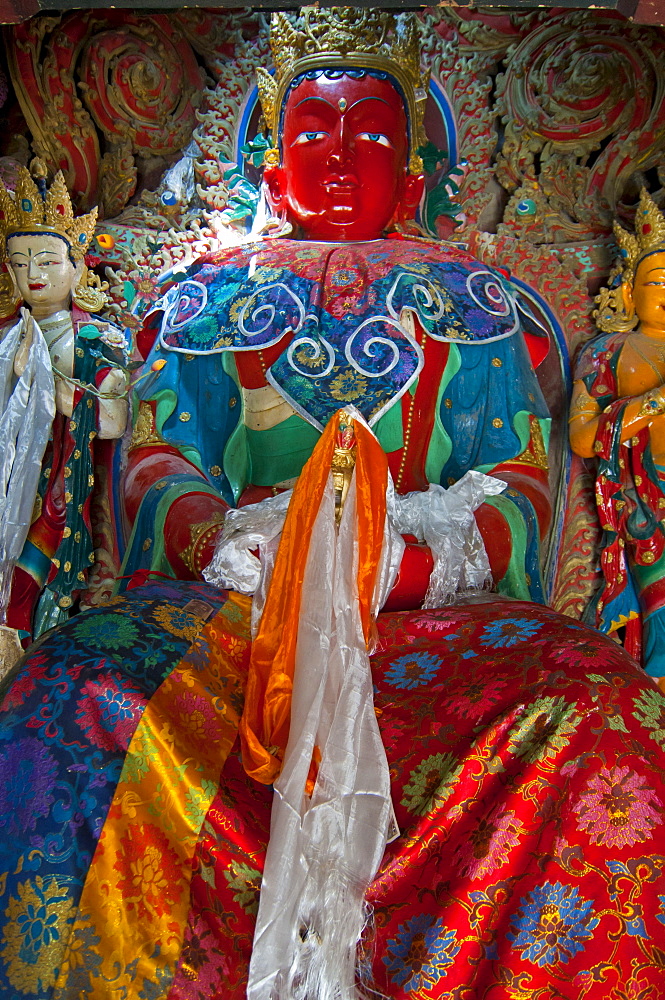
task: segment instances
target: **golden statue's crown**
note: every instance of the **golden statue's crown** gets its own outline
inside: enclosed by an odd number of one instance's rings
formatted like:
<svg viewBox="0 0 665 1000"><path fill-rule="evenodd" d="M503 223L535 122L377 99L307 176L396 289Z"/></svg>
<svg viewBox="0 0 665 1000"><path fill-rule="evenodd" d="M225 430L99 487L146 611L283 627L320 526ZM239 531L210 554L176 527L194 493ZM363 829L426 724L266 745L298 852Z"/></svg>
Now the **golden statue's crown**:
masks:
<svg viewBox="0 0 665 1000"><path fill-rule="evenodd" d="M628 232L615 222L614 227L615 237L620 248L621 256L623 260L622 277L632 283L638 265L645 256L658 251L665 251L665 218L644 187L642 188L639 203L635 217L635 235Z"/></svg>
<svg viewBox="0 0 665 1000"><path fill-rule="evenodd" d="M94 232L97 216L97 207L85 215L75 218L69 194L67 190L62 172L58 171L48 191L45 184L46 168L42 160L35 159L31 165L32 174L24 167L19 167L17 183L14 198L0 180L0 231L5 243L10 236L17 233L54 233L64 238L70 246L72 255L76 261L83 258Z"/></svg>
<svg viewBox="0 0 665 1000"><path fill-rule="evenodd" d="M257 80L263 112L272 136L275 153L266 155L266 163L278 163L279 123L281 108L293 80L300 74L314 69L347 67L358 69L375 69L388 73L399 83L407 103L409 115L411 156L409 167L412 173L422 173L422 162L416 151L425 141L423 122L427 94L428 72L421 72L419 35L415 17L410 14L395 15L374 9L345 7L303 7L298 16L289 17L283 13L274 13L271 20L271 46L276 72L275 77L260 66L257 70Z"/></svg>
<svg viewBox="0 0 665 1000"><path fill-rule="evenodd" d="M665 252L665 218L645 189L642 188L635 218L635 234L633 235L616 222L614 224L614 234L620 249L621 257L612 269L607 286L600 289L599 293L595 300L598 305L593 314L597 325L603 332L629 332L637 325L638 319L634 311L627 312L622 287L624 283L633 285L637 269L642 260L655 252Z"/></svg>

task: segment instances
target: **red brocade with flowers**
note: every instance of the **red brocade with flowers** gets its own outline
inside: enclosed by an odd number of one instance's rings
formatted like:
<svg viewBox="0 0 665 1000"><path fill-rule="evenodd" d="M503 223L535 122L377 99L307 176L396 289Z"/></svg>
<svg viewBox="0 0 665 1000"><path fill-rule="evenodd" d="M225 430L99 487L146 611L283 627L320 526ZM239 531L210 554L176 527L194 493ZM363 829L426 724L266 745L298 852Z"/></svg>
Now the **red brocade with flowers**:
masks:
<svg viewBox="0 0 665 1000"><path fill-rule="evenodd" d="M374 909L361 963L366 979L391 1000L411 998L526 998L657 999L665 986L665 892L661 843L665 801L665 698L618 645L579 624L532 605L496 599L492 602L378 616L379 645L372 659L376 711L390 766L392 794L400 835L389 847L368 897ZM20 807L2 810L0 996L65 1000L120 995L188 1000L243 999L271 812L272 790L246 778L235 741L250 648L248 600L201 584L165 583L131 592L108 607L81 614L37 647L4 693L0 750L0 805L14 800L21 786Z"/></svg>

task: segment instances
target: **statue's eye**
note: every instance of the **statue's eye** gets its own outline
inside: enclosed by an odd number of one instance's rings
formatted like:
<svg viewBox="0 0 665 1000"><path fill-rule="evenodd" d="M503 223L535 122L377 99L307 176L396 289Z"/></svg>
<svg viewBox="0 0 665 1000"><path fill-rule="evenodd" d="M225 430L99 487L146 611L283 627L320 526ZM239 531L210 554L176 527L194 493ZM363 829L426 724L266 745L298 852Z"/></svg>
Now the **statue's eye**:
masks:
<svg viewBox="0 0 665 1000"><path fill-rule="evenodd" d="M385 134L379 133L362 132L356 137L359 139L364 139L376 144L379 144L387 147L392 148L392 144Z"/></svg>
<svg viewBox="0 0 665 1000"><path fill-rule="evenodd" d="M292 144L292 145L303 144L326 138L329 133L322 131L313 131L311 132L303 132L299 134Z"/></svg>

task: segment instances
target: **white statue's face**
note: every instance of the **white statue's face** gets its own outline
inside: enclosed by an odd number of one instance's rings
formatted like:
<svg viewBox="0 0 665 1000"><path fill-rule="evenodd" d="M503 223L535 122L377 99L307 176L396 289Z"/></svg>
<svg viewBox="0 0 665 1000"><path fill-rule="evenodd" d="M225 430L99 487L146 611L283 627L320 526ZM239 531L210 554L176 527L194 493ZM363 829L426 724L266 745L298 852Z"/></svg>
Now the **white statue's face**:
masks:
<svg viewBox="0 0 665 1000"><path fill-rule="evenodd" d="M10 267L23 300L36 314L43 317L70 306L71 294L78 280L80 270L69 260L67 243L57 236L48 234L11 235L7 242Z"/></svg>

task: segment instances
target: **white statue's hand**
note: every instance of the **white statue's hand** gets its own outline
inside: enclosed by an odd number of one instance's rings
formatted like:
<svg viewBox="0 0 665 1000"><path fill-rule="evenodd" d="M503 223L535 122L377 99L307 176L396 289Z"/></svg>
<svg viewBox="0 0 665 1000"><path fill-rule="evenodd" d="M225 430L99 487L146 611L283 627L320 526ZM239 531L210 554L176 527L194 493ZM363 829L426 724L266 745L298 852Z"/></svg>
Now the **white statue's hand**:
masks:
<svg viewBox="0 0 665 1000"><path fill-rule="evenodd" d="M126 395L127 381L125 374L119 369L113 368L107 374L99 385L99 392L113 398L99 398L98 433L100 439L116 439L122 436L126 428L128 407Z"/></svg>
<svg viewBox="0 0 665 1000"><path fill-rule="evenodd" d="M122 330L115 326L104 321L96 320L91 320L86 323L87 326L95 326L100 332L99 340L108 346L116 350L123 351L128 347L128 342Z"/></svg>
<svg viewBox="0 0 665 1000"><path fill-rule="evenodd" d="M20 311L22 323L24 328L22 339L14 358L14 372L17 378L21 377L27 364L28 358L34 335L34 321L30 312L23 306Z"/></svg>
<svg viewBox="0 0 665 1000"><path fill-rule="evenodd" d="M124 394L127 384L126 376L121 370L114 368L106 375L100 384L99 391L104 394L108 394L114 396L120 396Z"/></svg>

